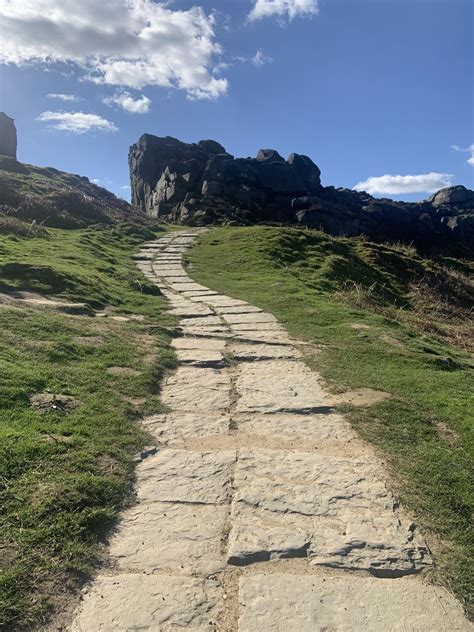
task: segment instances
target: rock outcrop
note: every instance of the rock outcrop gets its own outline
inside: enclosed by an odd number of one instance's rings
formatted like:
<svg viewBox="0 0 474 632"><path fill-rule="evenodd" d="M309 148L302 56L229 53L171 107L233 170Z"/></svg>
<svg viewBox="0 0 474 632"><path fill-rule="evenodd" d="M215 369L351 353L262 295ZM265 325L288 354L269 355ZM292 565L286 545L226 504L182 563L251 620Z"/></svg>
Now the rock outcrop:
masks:
<svg viewBox="0 0 474 632"><path fill-rule="evenodd" d="M238 221L268 220L287 221L294 215L291 209L291 200L295 197L317 194L321 189L319 168L306 156L291 154L286 162L275 150L263 149L259 151L257 158L234 158L218 142L205 140L195 144L186 144L172 137L160 138L145 133L130 149L129 162L131 175L132 203L147 215L177 221L202 224L234 219Z"/></svg>
<svg viewBox="0 0 474 632"><path fill-rule="evenodd" d="M205 140L190 145L171 137L160 138L145 133L130 149L129 160L133 205L147 215L168 221L194 225L219 224L249 224L263 222L297 223L336 235L365 235L374 240L412 242L423 248L446 248L465 252L474 246L474 192L462 186L450 187L439 191L424 202L410 203L375 198L367 193L321 185L320 170L309 157L292 152L286 161L275 149L261 149L255 158L234 158L217 141Z"/></svg>
<svg viewBox="0 0 474 632"><path fill-rule="evenodd" d="M3 112L0 112L0 155L4 155L12 158L16 160L17 156L17 134L13 119Z"/></svg>

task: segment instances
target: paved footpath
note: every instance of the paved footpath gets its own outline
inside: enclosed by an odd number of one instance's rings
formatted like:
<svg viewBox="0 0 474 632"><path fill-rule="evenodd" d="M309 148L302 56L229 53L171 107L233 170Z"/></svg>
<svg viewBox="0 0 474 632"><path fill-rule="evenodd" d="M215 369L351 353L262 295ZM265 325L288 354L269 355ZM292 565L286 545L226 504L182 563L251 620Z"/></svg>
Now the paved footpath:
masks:
<svg viewBox="0 0 474 632"><path fill-rule="evenodd" d="M181 264L181 256L199 231L174 232L144 247L137 258L141 270L162 289L180 320L181 336L173 340L180 366L166 381L161 397L170 412L145 419L146 428L157 437L158 452L140 463L137 474L137 504L126 511L109 548L113 567L99 575L83 597L70 632L167 631L183 630L232 632L439 631L472 630L456 600L442 588L432 585L422 578L432 563L425 543L414 524L402 513L385 485L382 466L370 448L358 439L345 419L331 407L319 375L309 370L300 358L301 345L291 339L274 317L249 304L217 293L192 281Z"/></svg>

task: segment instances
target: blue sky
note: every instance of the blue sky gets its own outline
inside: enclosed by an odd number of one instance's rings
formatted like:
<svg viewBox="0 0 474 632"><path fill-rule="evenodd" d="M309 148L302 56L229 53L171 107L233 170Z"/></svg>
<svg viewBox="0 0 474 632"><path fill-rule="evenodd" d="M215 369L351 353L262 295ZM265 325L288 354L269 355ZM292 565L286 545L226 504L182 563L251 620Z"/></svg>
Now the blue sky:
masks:
<svg viewBox="0 0 474 632"><path fill-rule="evenodd" d="M254 156L260 147L274 147L284 156L293 151L310 155L322 170L322 184L353 187L359 183L375 195L412 200L425 198L430 191L450 183L473 186L474 163L473 82L473 1L469 0L213 0L178 0L166 3L137 0L0 0L2 46L0 50L0 108L16 119L19 137L18 157L22 161L86 175L122 196L128 197L127 149L143 132L175 136L190 143L209 137L222 143L230 153L241 156ZM49 95L74 95L75 101Z"/></svg>

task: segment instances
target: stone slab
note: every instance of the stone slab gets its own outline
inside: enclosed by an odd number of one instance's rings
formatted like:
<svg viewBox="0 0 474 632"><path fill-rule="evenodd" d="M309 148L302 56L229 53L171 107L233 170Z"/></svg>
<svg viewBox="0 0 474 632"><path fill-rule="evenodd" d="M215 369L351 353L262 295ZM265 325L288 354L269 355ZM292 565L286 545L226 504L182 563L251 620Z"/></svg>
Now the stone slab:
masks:
<svg viewBox="0 0 474 632"><path fill-rule="evenodd" d="M269 560L290 557L309 557L312 564L366 571L378 576L391 577L409 574L423 569L430 562L425 543L416 537L412 523L403 523L395 508L394 499L379 478L377 465L368 458L353 459L298 452L284 452L276 450L241 450L236 464L231 517L232 528L229 538L228 559L230 563L240 565L262 560Z"/></svg>
<svg viewBox="0 0 474 632"><path fill-rule="evenodd" d="M241 578L239 595L240 607L239 632L380 632L384 630L392 632L465 632L474 628L464 617L461 608L452 595L440 587L430 585L408 578L385 580L355 576L345 577L324 577L277 574L265 575L259 574Z"/></svg>
<svg viewBox="0 0 474 632"><path fill-rule="evenodd" d="M242 314L257 313L261 313L263 310L257 307L250 305L238 305L234 306L230 305L228 306L216 306L216 311L222 315L229 314Z"/></svg>
<svg viewBox="0 0 474 632"><path fill-rule="evenodd" d="M156 454L144 460L137 468L137 497L140 503L171 502L213 504L224 503L228 501L232 472L236 457L234 451L210 452L202 452L165 448Z"/></svg>
<svg viewBox="0 0 474 632"><path fill-rule="evenodd" d="M178 629L184 629L196 632L208 632L213 629L212 622L217 618L222 597L222 590L216 581L190 577L160 575L124 574L114 576L98 576L84 598L69 632L174 632Z"/></svg>
<svg viewBox="0 0 474 632"><path fill-rule="evenodd" d="M177 349L195 349L210 350L223 351L226 344L225 340L218 338L181 337L180 337L172 339L171 346Z"/></svg>
<svg viewBox="0 0 474 632"><path fill-rule="evenodd" d="M155 503L148 505L141 504L125 512L118 529L110 544L110 553L112 564L120 570L150 572L174 572L180 574L198 574L207 576L223 570L225 562L221 547L228 510L225 506L187 504L183 503Z"/></svg>
<svg viewBox="0 0 474 632"><path fill-rule="evenodd" d="M349 423L340 415L334 412L333 413L300 415L292 413L260 414L243 414L234 416L235 422L239 431L251 434L266 435L285 441L293 441L297 440L307 444L309 449L311 442L316 442L323 447L326 442L341 441L339 442L355 441L357 438Z"/></svg>
<svg viewBox="0 0 474 632"><path fill-rule="evenodd" d="M234 343L231 347L231 352L237 361L252 361L272 359L279 359L288 358L293 359L300 358L301 354L293 347L286 345L272 345L243 343Z"/></svg>
<svg viewBox="0 0 474 632"><path fill-rule="evenodd" d="M179 324L182 328L187 326L194 327L206 326L217 325L222 327L223 325L221 318L215 315L211 315L207 316L194 318L181 318ZM212 314L212 312L209 313Z"/></svg>
<svg viewBox="0 0 474 632"><path fill-rule="evenodd" d="M184 349L176 351L176 355L179 362L185 364L191 364L195 366L210 366L223 365L224 358L222 352L204 349Z"/></svg>
<svg viewBox="0 0 474 632"><path fill-rule="evenodd" d="M301 362L297 362L289 360L270 360L265 362L249 363L241 363L238 367L238 373L236 386L241 398L237 401L236 412L283 412L287 411L302 412L330 412L330 408L325 404L325 394L321 387L319 377Z"/></svg>
<svg viewBox="0 0 474 632"><path fill-rule="evenodd" d="M190 291L207 291L207 288L199 284L192 282L190 279L189 282L185 283L174 284L170 284L172 288L179 292Z"/></svg>
<svg viewBox="0 0 474 632"><path fill-rule="evenodd" d="M220 325L206 325L200 326L186 325L180 326L180 327L184 334L190 336L194 335L198 335L218 333L230 333L228 327L222 324Z"/></svg>
<svg viewBox="0 0 474 632"><path fill-rule="evenodd" d="M177 316L190 317L194 316L196 317L209 316L213 314L213 312L207 308L203 306L202 307L198 305L191 303L180 304L173 301L173 305L177 305L170 310L170 313Z"/></svg>
<svg viewBox="0 0 474 632"><path fill-rule="evenodd" d="M190 437L200 437L216 435L223 435L228 433L231 418L227 415L213 415L210 410L209 413L199 414L187 413L189 414L170 413L159 415L151 416L144 419L143 423L150 432L159 440L167 443L174 442Z"/></svg>
<svg viewBox="0 0 474 632"><path fill-rule="evenodd" d="M236 314L226 313L224 317L227 322L231 324L242 324L247 323L251 324L270 323L278 323L277 319L271 314L263 312L253 312L251 313L242 313Z"/></svg>
<svg viewBox="0 0 474 632"><path fill-rule="evenodd" d="M230 378L227 371L208 368L181 366L176 372L167 379L162 392L161 401L175 411L192 412L200 410L217 412L227 410L230 404Z"/></svg>

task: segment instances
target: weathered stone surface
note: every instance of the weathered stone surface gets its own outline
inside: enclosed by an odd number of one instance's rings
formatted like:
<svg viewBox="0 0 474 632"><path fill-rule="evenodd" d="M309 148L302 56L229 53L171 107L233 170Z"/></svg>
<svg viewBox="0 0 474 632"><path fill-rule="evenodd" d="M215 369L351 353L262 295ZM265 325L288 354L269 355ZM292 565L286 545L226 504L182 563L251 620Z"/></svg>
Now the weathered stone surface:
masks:
<svg viewBox="0 0 474 632"><path fill-rule="evenodd" d="M444 188L440 190L429 198L429 202L436 208L445 205L456 205L470 208L474 207L474 192L461 185Z"/></svg>
<svg viewBox="0 0 474 632"><path fill-rule="evenodd" d="M213 504L227 502L229 494L229 487L232 476L232 471L235 461L235 453L231 451L221 452L197 452L169 448L165 448L141 463L137 469L137 497L140 503L169 502Z"/></svg>
<svg viewBox="0 0 474 632"><path fill-rule="evenodd" d="M258 575L241 578L239 598L241 606L238 632L351 632L355 631L378 632L385 630L392 632L429 632L449 630L459 632L474 629L463 616L461 607L452 596L442 588L406 578L383 580L358 576L334 577L303 576L282 574Z"/></svg>
<svg viewBox="0 0 474 632"><path fill-rule="evenodd" d="M173 303L178 306L172 308L169 313L179 316L191 317L210 316L214 313L204 306L198 305L189 301L185 303Z"/></svg>
<svg viewBox="0 0 474 632"><path fill-rule="evenodd" d="M391 577L412 573L422 569L429 561L428 551L422 541L418 541L412 524L402 524L394 508L394 500L380 479L377 465L368 459L350 459L316 454L280 452L273 450L242 450L237 461L234 483L236 491L233 498L231 517L232 529L229 537L228 558L230 563L239 565L262 560L290 557L309 557L312 564L369 571L375 575Z"/></svg>
<svg viewBox="0 0 474 632"><path fill-rule="evenodd" d="M239 305L235 306L229 305L231 306L217 307L216 305L216 312L223 315L228 314L240 314L255 313L259 313L263 311L260 308L249 305Z"/></svg>
<svg viewBox="0 0 474 632"><path fill-rule="evenodd" d="M292 342L288 335L282 330L269 330L265 331L251 330L236 330L232 328L235 334L235 337L242 341L251 342L262 342L268 344L290 345Z"/></svg>
<svg viewBox="0 0 474 632"><path fill-rule="evenodd" d="M204 349L186 349L177 351L176 355L179 362L185 364L191 364L197 366L214 366L219 364L223 366L224 357L222 353L215 351Z"/></svg>
<svg viewBox="0 0 474 632"><path fill-rule="evenodd" d="M206 576L221 571L225 565L225 560L221 550L221 545L228 508L224 506L180 503L153 503L134 507L125 513L117 532L110 542L110 554L112 562L116 568L127 571L156 572L174 572L181 575L198 574Z"/></svg>
<svg viewBox="0 0 474 632"><path fill-rule="evenodd" d="M209 632L219 612L222 596L222 590L216 581L190 577L160 575L124 574L110 576L100 575L86 594L71 628L71 632L128 632L141 630L149 632L172 632L180 628L197 632Z"/></svg>
<svg viewBox="0 0 474 632"><path fill-rule="evenodd" d="M194 349L223 351L226 343L224 339L214 338L180 337L182 338L176 338L172 340L171 345L176 349Z"/></svg>
<svg viewBox="0 0 474 632"><path fill-rule="evenodd" d="M237 389L240 395L236 408L236 412L263 412L267 413L291 411L298 412L329 412L328 408L325 402L325 395L322 389L317 375L300 362L294 362L290 360L273 360L259 363L244 363L238 366Z"/></svg>
<svg viewBox="0 0 474 632"><path fill-rule="evenodd" d="M195 414L189 413L185 414L175 413L170 413L151 416L144 419L143 423L150 432L161 441L172 443L188 437L200 437L228 433L230 421L229 416L221 414L214 416L210 410L207 414Z"/></svg>
<svg viewBox="0 0 474 632"><path fill-rule="evenodd" d="M190 327L208 326L217 325L222 326L222 321L218 316L210 315L205 317L189 318L182 318L180 321L180 326L183 327L192 326ZM212 314L212 312L209 313Z"/></svg>
<svg viewBox="0 0 474 632"><path fill-rule="evenodd" d="M194 291L207 290L209 289L199 284L190 281L186 283L174 284L170 284L172 288L173 289L180 293L184 291Z"/></svg>
<svg viewBox="0 0 474 632"><path fill-rule="evenodd" d="M236 360L243 361L253 361L271 359L281 359L285 358L290 359L294 359L299 358L301 354L293 347L286 345L277 345L243 343L233 343L231 346L231 353Z"/></svg>
<svg viewBox="0 0 474 632"><path fill-rule="evenodd" d="M169 406L174 410L191 412L198 411L219 411L226 410L230 403L229 395L230 383L230 377L223 371L218 371L211 368L179 367L176 373L167 379L165 388L163 389L162 400L164 404Z"/></svg>
<svg viewBox="0 0 474 632"><path fill-rule="evenodd" d="M339 441L353 441L357 437L348 422L340 415L336 413L300 415L292 413L279 413L275 414L242 414L235 417L239 431L277 437L283 441L298 440L308 445L309 450L311 441L323 446L328 442Z"/></svg>
<svg viewBox="0 0 474 632"><path fill-rule="evenodd" d="M263 312L255 312L253 313L226 314L223 317L227 322L233 325L236 324L250 323L254 324L267 323L277 323L277 319L271 314Z"/></svg>

